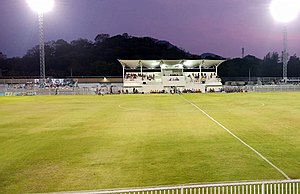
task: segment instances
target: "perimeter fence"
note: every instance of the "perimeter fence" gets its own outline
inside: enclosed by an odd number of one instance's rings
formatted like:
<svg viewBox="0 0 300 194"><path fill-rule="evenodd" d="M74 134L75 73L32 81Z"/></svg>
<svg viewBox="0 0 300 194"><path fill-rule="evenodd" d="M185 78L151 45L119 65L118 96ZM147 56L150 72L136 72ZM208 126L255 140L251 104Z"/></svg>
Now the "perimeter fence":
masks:
<svg viewBox="0 0 300 194"><path fill-rule="evenodd" d="M279 181L265 181L249 182L227 183L207 184L193 185L189 185L166 187L162 187L144 188L113 190L82 192L77 192L75 193L96 194L299 194L299 186L300 180L283 180Z"/></svg>
<svg viewBox="0 0 300 194"><path fill-rule="evenodd" d="M249 90L255 92L285 92L300 91L300 85L261 85L259 86L248 86Z"/></svg>
<svg viewBox="0 0 300 194"><path fill-rule="evenodd" d="M237 86L226 86L228 85L223 86L223 88L226 93L235 92L299 92L300 90L300 85L296 85L290 84L288 85L255 85Z"/></svg>
<svg viewBox="0 0 300 194"><path fill-rule="evenodd" d="M121 93L122 89L122 85L120 84L101 84L97 83L91 84L85 83L87 84L78 84L78 86L74 87L70 86L52 87L46 87L42 88L35 84L0 84L0 96L23 96L44 95L82 95L105 94L117 94Z"/></svg>
<svg viewBox="0 0 300 194"><path fill-rule="evenodd" d="M25 96L44 95L86 95L95 94L95 90L94 88L84 87L81 88L77 87L56 88L40 88L36 87L32 88L17 88L3 87L4 86L0 87L0 96Z"/></svg>

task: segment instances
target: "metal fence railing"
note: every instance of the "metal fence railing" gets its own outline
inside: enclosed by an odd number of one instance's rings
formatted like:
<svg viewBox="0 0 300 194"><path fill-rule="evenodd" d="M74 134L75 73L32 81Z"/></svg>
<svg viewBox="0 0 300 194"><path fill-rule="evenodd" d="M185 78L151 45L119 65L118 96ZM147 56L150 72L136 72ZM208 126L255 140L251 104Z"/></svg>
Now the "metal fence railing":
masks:
<svg viewBox="0 0 300 194"><path fill-rule="evenodd" d="M120 85L114 84L116 85L101 85L96 87L92 86L84 85L80 87L48 88L42 88L34 87L24 88L14 87L17 85L0 84L0 96L19 96L42 95L88 95L97 94L97 90L104 94L112 93L116 94L121 93L121 91L125 89ZM300 92L300 84L285 84L283 85L255 85L237 86L233 86L223 85L223 91L227 93L236 92Z"/></svg>
<svg viewBox="0 0 300 194"><path fill-rule="evenodd" d="M142 188L130 189L111 190L95 191L77 192L75 193L96 194L299 194L299 186L300 180L283 180L279 181L265 181L249 182L227 183L206 184L194 185L188 185L165 187Z"/></svg>
<svg viewBox="0 0 300 194"><path fill-rule="evenodd" d="M249 90L255 92L285 92L300 91L300 85L261 85L259 86L248 86Z"/></svg>
<svg viewBox="0 0 300 194"><path fill-rule="evenodd" d="M230 86L224 85L223 88L226 93L235 92L246 92L244 91L251 92L299 92L300 90L300 85L284 84L286 85L255 85L237 86Z"/></svg>
<svg viewBox="0 0 300 194"><path fill-rule="evenodd" d="M63 88L58 89L52 88L32 88L26 89L20 88L22 89L16 88L6 88L2 90L0 89L0 96L24 96L43 95L86 95L95 94L95 89L93 88Z"/></svg>

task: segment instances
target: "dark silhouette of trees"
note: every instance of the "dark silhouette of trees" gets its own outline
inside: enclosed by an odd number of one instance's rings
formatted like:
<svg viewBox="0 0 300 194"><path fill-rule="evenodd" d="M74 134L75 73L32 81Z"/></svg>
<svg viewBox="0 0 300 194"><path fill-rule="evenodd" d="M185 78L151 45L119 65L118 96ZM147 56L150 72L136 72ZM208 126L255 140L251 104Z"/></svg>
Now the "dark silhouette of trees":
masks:
<svg viewBox="0 0 300 194"><path fill-rule="evenodd" d="M6 59L8 57L6 55L1 52L0 53L0 60Z"/></svg>
<svg viewBox="0 0 300 194"><path fill-rule="evenodd" d="M288 75L291 77L299 77L300 73L300 61L299 57L296 56L296 55L292 55L294 56L291 56L289 61L288 64Z"/></svg>
<svg viewBox="0 0 300 194"><path fill-rule="evenodd" d="M278 53L276 52L271 52L273 53L269 53L264 57L263 61L263 65L262 72L264 76L269 77L279 77L283 75L282 72L282 63L280 63L280 58Z"/></svg>
<svg viewBox="0 0 300 194"><path fill-rule="evenodd" d="M117 59L161 59L165 58L169 59L186 58L197 58L197 56L192 55L166 41L162 41L148 37L134 37L130 36L126 33L110 37L110 34L98 34L95 38L94 42L86 39L79 39L71 41L70 43L62 39L45 43L46 76L60 77L73 76L96 76L111 75L120 76L122 73L122 69ZM35 46L27 51L27 53L21 58L14 58L6 60L1 66L0 69L8 66L9 71L4 74L10 76L39 76L39 46Z"/></svg>
<svg viewBox="0 0 300 194"><path fill-rule="evenodd" d="M219 76L222 77L248 77L250 70L251 76L263 76L262 70L263 64L263 60L259 59L254 56L249 55L243 58L236 58L225 62L219 66Z"/></svg>
<svg viewBox="0 0 300 194"><path fill-rule="evenodd" d="M210 53L205 53L199 56L191 54L182 49L175 46L167 41L159 40L149 37L134 37L125 33L121 35L111 36L108 34L98 34L93 41L81 38L68 42L62 39L45 43L46 77L91 76L121 76L122 72L122 68L117 59L198 59L202 58L209 59L224 59L223 57ZM243 58L237 58L228 60L219 66L218 72L221 77L247 77L251 72L251 76L265 76L278 77L282 76L282 64L278 53L274 52L267 54L262 60L252 56L247 56ZM27 51L27 53L22 57L7 58L3 53L0 53L0 76L39 76L39 47L35 46ZM290 57L288 68L288 76L296 77L300 77L300 60L296 55Z"/></svg>
<svg viewBox="0 0 300 194"><path fill-rule="evenodd" d="M6 65L5 64L5 59L7 58L6 55L4 55L1 51L0 54L0 76L2 76L2 74L6 71L8 70L4 69Z"/></svg>
<svg viewBox="0 0 300 194"><path fill-rule="evenodd" d="M110 36L109 34L99 34L95 37L94 41L95 39L95 44L98 45L96 44L100 44L107 39L111 37Z"/></svg>
<svg viewBox="0 0 300 194"><path fill-rule="evenodd" d="M224 62L219 68L219 75L222 77L249 77L249 70L252 77L282 77L282 60L277 52L273 52L267 54L262 60L257 58L253 56L247 56L243 58L237 58ZM300 59L295 55L290 57L288 64L288 77L300 77Z"/></svg>

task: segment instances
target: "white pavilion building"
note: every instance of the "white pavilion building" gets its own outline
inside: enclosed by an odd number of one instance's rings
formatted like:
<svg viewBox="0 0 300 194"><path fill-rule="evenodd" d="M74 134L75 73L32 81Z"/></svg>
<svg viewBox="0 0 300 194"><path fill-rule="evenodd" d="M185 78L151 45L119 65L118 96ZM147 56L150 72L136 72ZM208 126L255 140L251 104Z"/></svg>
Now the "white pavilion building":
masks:
<svg viewBox="0 0 300 194"><path fill-rule="evenodd" d="M123 88L130 93L135 92L133 91L146 93L157 92L167 92L167 93L180 91L183 92L201 92L203 93L211 91L221 91L222 87L221 79L218 76L218 66L226 60L209 60L205 59L193 60L126 60L120 60L119 61L123 68Z"/></svg>

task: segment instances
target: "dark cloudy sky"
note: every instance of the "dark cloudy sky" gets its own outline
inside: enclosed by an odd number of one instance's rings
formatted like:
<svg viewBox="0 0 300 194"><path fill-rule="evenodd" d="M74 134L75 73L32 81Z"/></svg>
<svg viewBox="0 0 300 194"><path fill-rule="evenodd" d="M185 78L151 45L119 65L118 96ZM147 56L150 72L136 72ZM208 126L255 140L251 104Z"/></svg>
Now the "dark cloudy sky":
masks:
<svg viewBox="0 0 300 194"><path fill-rule="evenodd" d="M125 32L134 36L150 36L159 39L166 40L194 54L200 54L206 52L212 52L227 57L241 57L241 47L245 48L246 54L251 54L261 58L271 51L281 52L283 46L282 39L283 25L274 21L269 12L269 5L271 0L57 0L53 11L45 15L45 41L56 40L62 38L69 41L79 38L87 38L91 40L99 33L107 33L111 35L121 34ZM24 0L0 0L0 51L9 56L23 56L28 49L38 44L38 26L37 15L30 10ZM300 55L300 17L288 25L289 53Z"/></svg>

